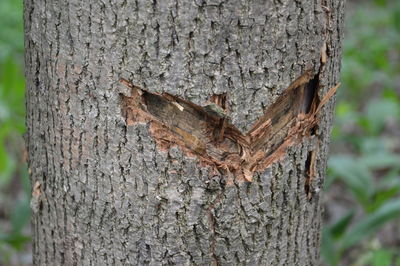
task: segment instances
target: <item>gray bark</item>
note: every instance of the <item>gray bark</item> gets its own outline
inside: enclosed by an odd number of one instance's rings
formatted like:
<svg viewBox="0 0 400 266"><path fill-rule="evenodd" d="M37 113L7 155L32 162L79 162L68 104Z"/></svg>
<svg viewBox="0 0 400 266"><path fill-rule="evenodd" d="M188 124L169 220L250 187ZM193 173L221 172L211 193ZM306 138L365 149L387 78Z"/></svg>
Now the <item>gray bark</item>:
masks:
<svg viewBox="0 0 400 266"><path fill-rule="evenodd" d="M311 68L314 74L319 73L319 99L339 81L344 0L291 1L239 1L184 1L112 0L104 1L55 0L25 0L25 28L27 103L27 143L32 186L34 265L318 265L321 221L320 189L324 178L334 99L322 108L317 133L288 148L282 158L263 171L255 174L252 182L234 182L231 186L225 183L226 176L211 174L210 167L199 164L196 156L188 156L178 145L162 151L149 133L149 123L127 124L122 112L121 95L129 96L131 92L118 81L122 77L151 92L167 92L203 106L212 95L227 93L232 124L244 133L296 78ZM316 176L312 179L310 200L305 190L308 154L316 150ZM321 66L321 49L326 42L327 61Z"/></svg>

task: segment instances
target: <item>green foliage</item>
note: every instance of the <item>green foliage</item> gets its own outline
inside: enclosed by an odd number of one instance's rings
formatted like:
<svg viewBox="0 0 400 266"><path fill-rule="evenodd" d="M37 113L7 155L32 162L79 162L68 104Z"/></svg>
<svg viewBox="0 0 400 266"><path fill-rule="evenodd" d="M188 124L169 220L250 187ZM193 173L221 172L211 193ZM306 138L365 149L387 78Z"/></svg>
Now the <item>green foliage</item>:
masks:
<svg viewBox="0 0 400 266"><path fill-rule="evenodd" d="M0 19L1 23L0 32L0 58L1 62L4 62L6 57L7 58L10 56L18 58L18 61L22 59L24 45L23 38L23 32L22 9L22 1L16 0L4 0L0 2Z"/></svg>
<svg viewBox="0 0 400 266"><path fill-rule="evenodd" d="M347 33L345 39L342 78L343 84L337 108L332 147L346 147L342 150L337 149L329 159L328 175L326 189L338 183L344 184L356 203L348 213L333 223L324 227L321 254L328 265L339 265L350 251L357 252L357 260L353 265L396 265L400 265L400 249L377 245L369 247L366 243L377 241L376 234L384 226L400 217L400 161L398 137L394 132L398 132L400 123L400 98L396 90L396 79L400 72L400 3L385 1L374 1L374 3L353 5L354 14L347 14ZM361 210L361 217L356 218L355 212Z"/></svg>
<svg viewBox="0 0 400 266"><path fill-rule="evenodd" d="M25 86L22 68L23 41L22 20L21 14L22 8L22 3L18 1L0 1L0 30L0 126L0 185L8 183L16 168L18 159L13 153L21 151L10 151L10 147L15 146L16 142L15 136L20 136L24 131L24 116L25 112L24 101L24 90Z"/></svg>
<svg viewBox="0 0 400 266"><path fill-rule="evenodd" d="M348 252L365 242L374 243L376 234L383 226L399 217L400 211L400 157L393 148L398 141L392 132L400 129L389 126L399 124L400 112L400 97L396 91L400 69L400 2L386 0L362 1L351 8L355 11L347 16L347 32L344 44L344 54L340 97L336 112L336 120L333 132L333 146L343 146L347 148L333 154L329 161L328 177L326 181L326 189L338 183L345 184L346 189L353 197L357 205L352 207L343 217L324 227L321 254L327 264L336 265L341 263ZM14 199L6 193L13 178L18 177L26 193L16 201L5 217L10 225L8 230L0 229L0 263L6 263L10 253L10 248L16 251L21 250L30 237L24 233L24 228L29 221L29 182L26 168L21 158L22 151L21 134L25 131L24 122L24 102L23 51L22 0L1 0L0 5L0 195L0 201L3 198ZM357 265L383 266L388 265L400 265L400 248L377 245L370 245L358 252ZM356 216L361 208L362 219Z"/></svg>
<svg viewBox="0 0 400 266"><path fill-rule="evenodd" d="M25 131L24 120L25 113L24 96L23 56L23 52L22 1L12 0L4 0L0 2L0 113L0 204L1 212L5 214L10 226L6 228L0 228L0 264L4 263L7 264L7 260L11 255L12 250L20 250L24 244L30 241L30 236L25 234L23 229L29 222L30 217L29 200L29 184L26 166L22 159L23 149L23 144L22 135ZM16 199L16 195L7 192L9 189L11 181L16 178L20 178L18 182L23 182L25 192ZM14 202L14 206L5 206L4 202Z"/></svg>
<svg viewBox="0 0 400 266"><path fill-rule="evenodd" d="M17 65L14 61L8 58L4 62L0 62L0 68L3 72L0 72L0 122L1 126L0 131L0 185L3 184L8 183L17 166L18 157L11 153L19 151L10 151L9 147L16 147L18 140L14 136L20 136L25 131L24 126L24 89L25 85L23 76L21 72L21 66Z"/></svg>
<svg viewBox="0 0 400 266"><path fill-rule="evenodd" d="M383 225L392 219L400 216L400 199L395 199L384 203L382 206L372 213L366 215L366 217L354 226L350 228L349 232L341 238L340 248L343 250L347 249L360 242L364 238L374 233Z"/></svg>

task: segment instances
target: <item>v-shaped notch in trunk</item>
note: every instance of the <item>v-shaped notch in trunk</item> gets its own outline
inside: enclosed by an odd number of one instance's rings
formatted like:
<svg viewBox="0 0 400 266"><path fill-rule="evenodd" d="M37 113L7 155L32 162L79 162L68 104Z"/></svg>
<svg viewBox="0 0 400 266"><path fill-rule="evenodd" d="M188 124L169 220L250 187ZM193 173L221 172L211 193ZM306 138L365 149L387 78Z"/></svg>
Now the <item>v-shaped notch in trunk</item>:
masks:
<svg viewBox="0 0 400 266"><path fill-rule="evenodd" d="M189 155L198 157L200 161L218 171L238 179L251 181L254 173L265 169L273 162L281 158L288 147L315 133L315 128L318 122L317 113L335 92L338 86L333 87L320 103L318 96L319 84L319 75L312 75L312 71L308 70L291 84L276 101L272 104L247 133L243 133L229 122L229 117L226 113L226 95L212 97L212 101L219 107L220 111L197 105L189 101L167 93L151 93L134 85L125 79L121 79L121 82L132 90L131 96L123 96L123 111L128 126L140 122L150 122L150 131L152 136L161 149L167 149L172 145L177 145Z"/></svg>

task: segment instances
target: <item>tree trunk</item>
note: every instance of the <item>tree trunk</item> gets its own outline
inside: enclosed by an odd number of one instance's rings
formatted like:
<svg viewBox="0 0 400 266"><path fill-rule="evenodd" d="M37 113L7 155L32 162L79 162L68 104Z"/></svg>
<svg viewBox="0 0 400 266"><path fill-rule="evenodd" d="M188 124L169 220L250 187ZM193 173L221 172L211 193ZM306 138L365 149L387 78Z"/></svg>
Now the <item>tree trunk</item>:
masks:
<svg viewBox="0 0 400 266"><path fill-rule="evenodd" d="M27 141L32 189L34 265L318 265L321 222L320 190L324 177L334 102L333 97L339 78L344 0L294 1L222 1L194 0L157 1L139 0L133 1L25 0L25 29L27 96Z"/></svg>

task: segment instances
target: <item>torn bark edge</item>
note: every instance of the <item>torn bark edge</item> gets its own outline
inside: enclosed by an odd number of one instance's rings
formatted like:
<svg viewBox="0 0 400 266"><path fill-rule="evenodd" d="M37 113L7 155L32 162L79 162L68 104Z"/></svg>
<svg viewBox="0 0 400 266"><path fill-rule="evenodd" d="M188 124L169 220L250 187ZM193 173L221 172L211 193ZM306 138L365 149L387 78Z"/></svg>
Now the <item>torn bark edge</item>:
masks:
<svg viewBox="0 0 400 266"><path fill-rule="evenodd" d="M316 165L318 150L319 145L318 144L316 149L308 152L306 161L305 166L305 180L304 189L308 200L312 200L312 182L316 175Z"/></svg>
<svg viewBox="0 0 400 266"><path fill-rule="evenodd" d="M311 71L307 71L292 83L278 99L244 136L236 127L224 120L221 127L221 119L205 111L203 107L167 93L160 94L148 92L123 79L119 81L131 89L131 96L122 95L123 105L123 112L127 125L133 125L137 123L150 123L150 133L161 150L168 151L169 147L176 145L188 156L198 158L201 165L212 167L212 175L221 174L227 176L227 185L232 184L234 180L251 182L255 172L263 171L273 163L281 159L285 156L287 148L300 142L303 138L316 133L315 127L319 122L318 114L322 108L335 93L340 84L330 89L320 102L318 97L319 83L319 73L312 78ZM222 128L219 132L220 136L215 137L215 128ZM220 99L212 100L217 103ZM309 173L311 177L315 171Z"/></svg>

